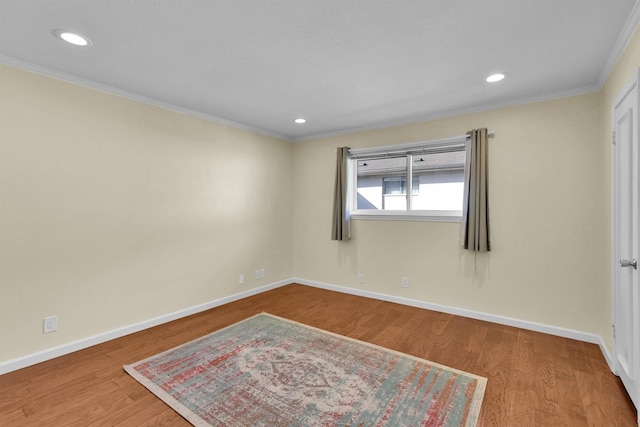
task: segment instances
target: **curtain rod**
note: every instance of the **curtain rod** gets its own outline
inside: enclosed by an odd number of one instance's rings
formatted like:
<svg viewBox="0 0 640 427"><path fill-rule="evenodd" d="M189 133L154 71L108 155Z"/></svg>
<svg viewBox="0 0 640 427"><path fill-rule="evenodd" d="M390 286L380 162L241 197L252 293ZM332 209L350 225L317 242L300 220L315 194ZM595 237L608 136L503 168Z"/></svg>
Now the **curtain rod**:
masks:
<svg viewBox="0 0 640 427"><path fill-rule="evenodd" d="M487 130L487 137L490 138L494 138L495 136L495 131L493 130ZM466 138L468 139L470 137L469 135L465 135Z"/></svg>
<svg viewBox="0 0 640 427"><path fill-rule="evenodd" d="M431 146L436 147L440 145L457 144L455 143L464 144L470 137L466 134L453 137L424 141L384 146L349 149L348 152L352 158L365 155L372 153L377 153L386 151L395 152L405 150L410 150L417 147ZM492 138L496 135L494 130L488 130L487 133L488 138Z"/></svg>

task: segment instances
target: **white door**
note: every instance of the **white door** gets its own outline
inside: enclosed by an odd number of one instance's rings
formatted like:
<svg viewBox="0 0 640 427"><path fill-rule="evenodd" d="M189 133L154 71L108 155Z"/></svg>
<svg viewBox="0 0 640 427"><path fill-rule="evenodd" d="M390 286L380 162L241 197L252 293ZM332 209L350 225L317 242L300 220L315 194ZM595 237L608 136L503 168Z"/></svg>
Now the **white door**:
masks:
<svg viewBox="0 0 640 427"><path fill-rule="evenodd" d="M613 234L613 278L614 360L615 368L636 407L640 405L640 306L637 262L638 256L638 197L639 191L638 182L638 110L639 106L638 91L638 76L629 84L613 107L613 181L614 226Z"/></svg>

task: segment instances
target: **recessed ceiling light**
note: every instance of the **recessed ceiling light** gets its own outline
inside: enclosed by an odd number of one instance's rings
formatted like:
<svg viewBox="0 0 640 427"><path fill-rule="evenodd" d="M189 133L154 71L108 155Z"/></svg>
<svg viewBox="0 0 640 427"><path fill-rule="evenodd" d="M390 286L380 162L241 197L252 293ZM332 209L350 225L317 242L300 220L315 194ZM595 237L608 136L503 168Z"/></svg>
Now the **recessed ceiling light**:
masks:
<svg viewBox="0 0 640 427"><path fill-rule="evenodd" d="M67 31L63 30L57 30L53 32L57 37L71 44L79 46L87 46L91 45L91 41L87 38L81 35Z"/></svg>
<svg viewBox="0 0 640 427"><path fill-rule="evenodd" d="M487 82L492 83L498 82L504 79L505 77L505 75L501 73L497 73L489 76L486 79Z"/></svg>
<svg viewBox="0 0 640 427"><path fill-rule="evenodd" d="M302 118L297 118L293 121L297 124L302 124L306 123L306 119Z"/></svg>

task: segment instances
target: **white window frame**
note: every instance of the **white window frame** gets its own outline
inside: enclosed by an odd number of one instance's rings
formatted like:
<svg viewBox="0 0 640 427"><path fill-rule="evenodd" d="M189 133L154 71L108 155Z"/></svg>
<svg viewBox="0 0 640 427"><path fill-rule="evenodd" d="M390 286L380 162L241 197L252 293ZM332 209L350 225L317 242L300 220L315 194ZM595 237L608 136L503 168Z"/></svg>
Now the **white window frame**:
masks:
<svg viewBox="0 0 640 427"><path fill-rule="evenodd" d="M349 150L348 172L348 209L349 217L353 219L376 220L438 221L443 222L460 222L462 217L462 210L410 210L412 188L408 175L412 175L412 155L426 155L434 153L453 151L464 151L468 140L467 135L436 140L411 143ZM407 156L407 210L393 210L357 209L357 159L386 157Z"/></svg>

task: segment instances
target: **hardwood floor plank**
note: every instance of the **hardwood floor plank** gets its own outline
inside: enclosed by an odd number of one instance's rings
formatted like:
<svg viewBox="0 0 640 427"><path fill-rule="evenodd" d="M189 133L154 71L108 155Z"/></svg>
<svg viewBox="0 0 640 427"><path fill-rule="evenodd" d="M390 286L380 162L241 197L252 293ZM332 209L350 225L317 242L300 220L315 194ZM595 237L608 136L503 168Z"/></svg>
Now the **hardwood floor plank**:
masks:
<svg viewBox="0 0 640 427"><path fill-rule="evenodd" d="M0 426L189 426L187 422L125 372L121 367L202 336L261 312L265 312L487 377L488 382L478 426L636 426L636 411L617 378L610 371L598 346L591 344L451 315L299 285L289 285L105 343L24 369L0 376Z"/></svg>
<svg viewBox="0 0 640 427"><path fill-rule="evenodd" d="M0 425L5 426L22 425L26 425L26 416L21 409L16 409L14 410L4 410L0 411Z"/></svg>
<svg viewBox="0 0 640 427"><path fill-rule="evenodd" d="M523 391L506 389L505 392L505 399L508 403L508 407L505 410L505 419L508 419L515 426L521 427L536 426L536 413L535 408L530 405L531 400L535 398L535 392L531 391Z"/></svg>

